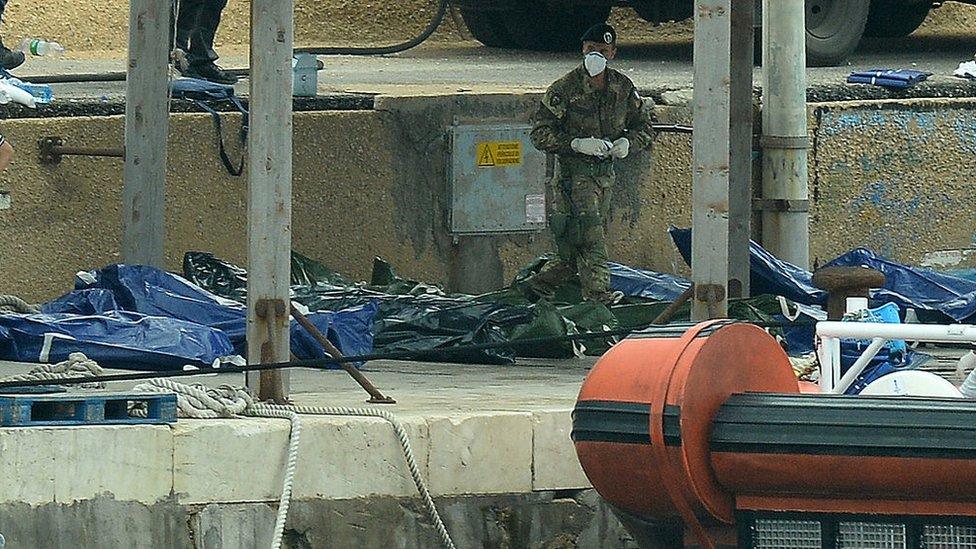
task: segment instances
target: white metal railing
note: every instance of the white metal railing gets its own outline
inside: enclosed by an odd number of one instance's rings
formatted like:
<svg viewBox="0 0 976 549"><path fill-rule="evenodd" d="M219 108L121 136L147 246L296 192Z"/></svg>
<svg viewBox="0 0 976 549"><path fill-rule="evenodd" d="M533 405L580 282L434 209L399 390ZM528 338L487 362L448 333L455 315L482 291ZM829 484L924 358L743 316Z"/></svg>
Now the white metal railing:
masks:
<svg viewBox="0 0 976 549"><path fill-rule="evenodd" d="M820 388L825 393L843 394L863 371L866 366L889 340L899 340L936 343L976 343L976 326L963 324L945 325L917 324L897 324L866 322L847 322L830 321L818 323L816 329L818 358L821 365ZM871 340L871 343L846 373L841 377L841 339L850 339Z"/></svg>

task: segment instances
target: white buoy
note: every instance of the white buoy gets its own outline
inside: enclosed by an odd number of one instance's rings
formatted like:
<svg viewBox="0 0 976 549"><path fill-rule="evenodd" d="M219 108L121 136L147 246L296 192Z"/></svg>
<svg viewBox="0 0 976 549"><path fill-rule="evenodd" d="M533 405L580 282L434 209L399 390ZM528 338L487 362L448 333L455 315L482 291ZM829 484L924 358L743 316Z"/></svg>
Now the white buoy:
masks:
<svg viewBox="0 0 976 549"><path fill-rule="evenodd" d="M933 373L914 370L909 370L890 373L869 384L860 394L864 396L901 396L943 398L964 398L963 393L947 380Z"/></svg>

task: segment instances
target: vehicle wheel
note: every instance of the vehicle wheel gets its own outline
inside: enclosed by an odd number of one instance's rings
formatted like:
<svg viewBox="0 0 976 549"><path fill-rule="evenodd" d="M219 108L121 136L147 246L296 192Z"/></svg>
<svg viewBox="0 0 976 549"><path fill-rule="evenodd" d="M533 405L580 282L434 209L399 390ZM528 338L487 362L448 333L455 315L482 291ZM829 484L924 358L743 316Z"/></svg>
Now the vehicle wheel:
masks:
<svg viewBox="0 0 976 549"><path fill-rule="evenodd" d="M512 17L508 12L483 10L460 7L461 17L474 38L486 46L505 48L514 46L513 42L503 22L505 18Z"/></svg>
<svg viewBox="0 0 976 549"><path fill-rule="evenodd" d="M558 51L579 50L581 37L591 26L606 22L610 12L610 6L580 6L562 9L552 9L547 2L527 0L523 0L519 5L504 15L505 26L516 47L533 50Z"/></svg>
<svg viewBox="0 0 976 549"><path fill-rule="evenodd" d="M902 37L907 36L917 29L924 21L932 8L932 0L871 0L869 13L864 35L872 37Z"/></svg>
<svg viewBox="0 0 976 549"><path fill-rule="evenodd" d="M856 48L862 37L868 17L871 0L806 0L806 36L807 58L809 66L834 66L843 62Z"/></svg>

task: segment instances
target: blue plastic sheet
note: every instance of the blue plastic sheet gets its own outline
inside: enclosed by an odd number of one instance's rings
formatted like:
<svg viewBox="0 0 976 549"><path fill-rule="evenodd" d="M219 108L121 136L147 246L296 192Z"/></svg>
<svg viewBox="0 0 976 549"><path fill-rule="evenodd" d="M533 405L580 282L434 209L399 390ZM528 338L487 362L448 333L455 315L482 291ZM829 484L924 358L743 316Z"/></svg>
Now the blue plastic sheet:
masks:
<svg viewBox="0 0 976 549"><path fill-rule="evenodd" d="M765 294L782 296L792 301L805 305L825 305L827 293L813 286L811 273L794 265L780 260L754 242L750 241L750 277L751 291L753 295ZM692 240L691 229L681 229L672 226L669 231L673 241L686 263L691 265L691 244Z"/></svg>
<svg viewBox="0 0 976 549"><path fill-rule="evenodd" d="M80 315L98 315L110 311L121 310L115 299L114 294L109 290L94 288L93 289L77 290L69 293L57 299L42 305L41 312L47 314L53 314L60 313Z"/></svg>
<svg viewBox="0 0 976 549"><path fill-rule="evenodd" d="M637 268L613 262L608 262L611 278L611 290L623 292L625 296L665 301L674 301L686 290L691 286L691 282L681 277Z"/></svg>
<svg viewBox="0 0 976 549"><path fill-rule="evenodd" d="M914 70L900 69L869 69L871 70L853 72L847 79L847 83L869 84L888 88L901 89L905 89L913 86L927 79L932 73Z"/></svg>
<svg viewBox="0 0 976 549"><path fill-rule="evenodd" d="M78 291L109 290L122 309L153 316L161 316L194 322L219 330L229 338L236 354L244 354L246 339L246 308L238 302L218 296L177 275L147 266L112 265L75 280ZM336 312L314 312L308 317L344 355L369 354L373 348L371 326L378 307L375 302ZM300 359L322 358L325 351L296 323L292 322L291 331L292 352Z"/></svg>
<svg viewBox="0 0 976 549"><path fill-rule="evenodd" d="M31 362L53 362L65 360L71 352L82 352L105 367L146 370L166 370L190 365L203 366L233 354L244 354L246 341L246 309L240 303L217 296L176 275L147 266L112 265L99 270L81 274L76 280L76 290L42 306L43 315L0 315L0 359ZM307 316L345 356L368 354L373 350L372 327L378 304L370 302L359 306L336 311L313 312ZM290 328L292 351L299 359L324 358L325 350L294 321Z"/></svg>
<svg viewBox="0 0 976 549"><path fill-rule="evenodd" d="M921 312L930 311L959 322L976 320L976 281L928 269L903 265L880 256L868 249L858 248L840 256L824 266L863 266L875 269L885 274L886 282L884 288L873 291L871 297L874 305L894 303L903 311L909 307ZM795 302L807 305L823 305L826 301L826 293L812 286L812 276L809 272L777 259L757 244L750 242L751 281L753 294L766 293L783 296ZM670 231L673 241L686 262L690 264L691 238L691 229L678 229L672 227Z"/></svg>
<svg viewBox="0 0 976 549"><path fill-rule="evenodd" d="M225 333L202 325L172 318L154 317L124 311L108 311L96 316L90 316L60 313L29 315L0 315L0 359L27 362L58 362L66 360L71 352L82 352L104 367L143 370L179 369L186 365L207 366L218 358L230 355L234 349Z"/></svg>

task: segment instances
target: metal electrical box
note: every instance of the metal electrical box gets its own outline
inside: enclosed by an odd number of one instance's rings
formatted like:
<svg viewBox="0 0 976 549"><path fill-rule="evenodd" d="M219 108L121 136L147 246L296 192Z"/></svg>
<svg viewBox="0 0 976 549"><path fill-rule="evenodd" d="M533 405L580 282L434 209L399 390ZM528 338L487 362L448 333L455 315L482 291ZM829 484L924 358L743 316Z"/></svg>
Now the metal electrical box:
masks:
<svg viewBox="0 0 976 549"><path fill-rule="evenodd" d="M450 226L452 234L467 235L540 231L546 227L546 155L533 147L529 136L531 125L456 125L451 128L450 192L451 196Z"/></svg>

